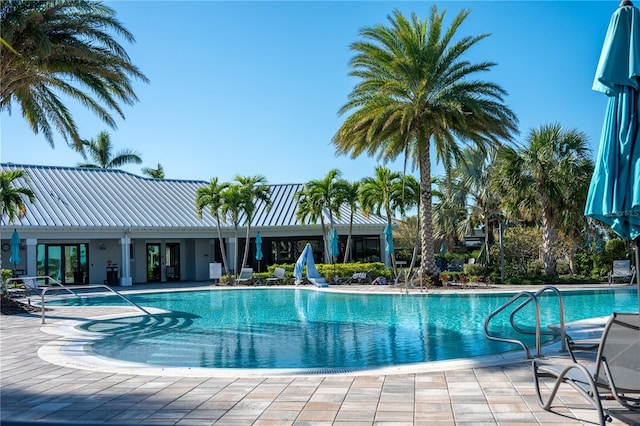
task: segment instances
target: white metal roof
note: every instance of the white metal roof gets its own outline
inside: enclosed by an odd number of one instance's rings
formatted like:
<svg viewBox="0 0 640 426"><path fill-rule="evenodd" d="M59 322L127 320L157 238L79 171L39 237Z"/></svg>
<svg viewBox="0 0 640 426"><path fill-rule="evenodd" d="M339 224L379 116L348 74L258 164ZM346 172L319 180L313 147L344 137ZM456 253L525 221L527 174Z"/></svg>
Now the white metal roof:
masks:
<svg viewBox="0 0 640 426"><path fill-rule="evenodd" d="M35 194L36 200L34 204L27 203L27 214L14 222L11 226L47 229L120 229L125 228L155 230L167 229L178 230L210 230L216 221L205 209L202 220L196 216L195 195L198 188L208 184L204 181L144 178L124 171L70 167L24 165L2 163L0 170L24 169L29 177L16 182L17 186L30 188ZM303 184L270 184L272 207L267 210L262 202L258 204L251 225L253 229L317 225L312 223L301 224L296 218L297 203L294 195L303 188ZM354 219L354 228L384 227L384 219L374 215L366 216L358 212ZM349 226L349 208L343 205L340 218L333 221L339 226ZM246 218L241 217L239 226L246 226ZM233 225L229 222L221 224L225 229ZM2 217L1 225L6 226L6 217Z"/></svg>

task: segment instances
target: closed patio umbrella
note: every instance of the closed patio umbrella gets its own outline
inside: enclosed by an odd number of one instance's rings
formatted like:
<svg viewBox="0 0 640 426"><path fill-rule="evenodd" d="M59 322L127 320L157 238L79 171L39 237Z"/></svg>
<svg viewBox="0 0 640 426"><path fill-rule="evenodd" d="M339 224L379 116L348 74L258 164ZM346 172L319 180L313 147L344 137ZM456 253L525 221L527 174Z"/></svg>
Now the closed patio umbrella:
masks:
<svg viewBox="0 0 640 426"><path fill-rule="evenodd" d="M339 238L337 230L334 228L332 231L331 235L330 246L330 253L333 258L337 258L339 255ZM334 262L335 264L335 259Z"/></svg>
<svg viewBox="0 0 640 426"><path fill-rule="evenodd" d="M258 232L255 239L255 246L256 252L255 257L258 262L258 272L260 272L260 261L262 260L263 256L262 249L261 251L262 239L260 233Z"/></svg>
<svg viewBox="0 0 640 426"><path fill-rule="evenodd" d="M21 262L20 255L19 253L21 240L16 230L14 230L11 238L10 251L11 251L10 262L14 264L14 269L17 269L17 265Z"/></svg>
<svg viewBox="0 0 640 426"><path fill-rule="evenodd" d="M385 252L390 255L393 253L394 249L393 242L393 238L392 227L388 224L387 224L384 229L384 233L386 242Z"/></svg>
<svg viewBox="0 0 640 426"><path fill-rule="evenodd" d="M332 230L330 242L330 254L332 257L332 262L334 265L334 278L335 280L336 271L336 267L337 259L340 253L339 248L339 238L337 230L334 227Z"/></svg>
<svg viewBox="0 0 640 426"><path fill-rule="evenodd" d="M624 0L612 15L603 46L592 89L608 95L608 102L605 114L599 149L585 209L585 215L601 221L609 225L613 231L625 240L635 240L636 265L639 266L640 250L640 124L639 120L640 72L640 12L630 1ZM640 275L636 274L639 293L639 310L640 308Z"/></svg>

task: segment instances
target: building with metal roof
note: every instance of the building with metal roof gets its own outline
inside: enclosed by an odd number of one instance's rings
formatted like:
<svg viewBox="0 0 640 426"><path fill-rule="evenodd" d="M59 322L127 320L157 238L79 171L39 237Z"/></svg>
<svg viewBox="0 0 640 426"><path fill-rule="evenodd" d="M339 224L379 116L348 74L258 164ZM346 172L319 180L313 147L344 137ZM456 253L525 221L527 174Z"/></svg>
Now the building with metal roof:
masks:
<svg viewBox="0 0 640 426"><path fill-rule="evenodd" d="M30 276L51 276L66 284L77 283L103 283L127 285L156 281L207 280L210 276L210 264L222 262L215 218L206 210L199 219L195 206L196 190L208 183L204 181L147 178L118 170L9 164L2 163L0 171L23 169L28 175L14 184L31 189L35 195L35 203L27 203L27 214L8 225L6 215L0 221L2 266ZM298 205L295 194L303 189L303 184L270 184L271 208L257 202L251 225L249 239L250 248L248 264L256 270L265 271L268 265L276 263L293 263L307 242L312 243L315 254L321 262L323 250L321 221L301 223L296 216ZM380 258L384 244L384 219L375 215L367 216L357 211L352 224L352 261L365 261ZM225 218L220 224L230 269L234 263L235 244L240 259L245 246L247 218L240 216L237 238L232 220ZM334 225L340 236L340 250L344 253L347 241L350 213L347 206L342 206L339 217L333 217ZM20 264L10 264L10 237L15 228L22 240ZM255 236L261 234L263 259L259 262L255 258ZM324 212L324 224L330 224L328 212Z"/></svg>

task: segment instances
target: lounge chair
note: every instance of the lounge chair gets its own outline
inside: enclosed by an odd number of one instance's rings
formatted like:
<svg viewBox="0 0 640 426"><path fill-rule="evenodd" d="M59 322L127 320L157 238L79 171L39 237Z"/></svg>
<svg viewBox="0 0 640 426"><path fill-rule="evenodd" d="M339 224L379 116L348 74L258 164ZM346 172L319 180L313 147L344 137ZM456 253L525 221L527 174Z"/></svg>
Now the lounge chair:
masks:
<svg viewBox="0 0 640 426"><path fill-rule="evenodd" d="M371 279L368 274L367 272L356 272L352 275L351 280L352 283L365 284L369 284L371 283Z"/></svg>
<svg viewBox="0 0 640 426"><path fill-rule="evenodd" d="M622 279L626 281L630 284L632 283L636 273L635 268L631 266L629 260L613 260L613 266L612 273L608 276L608 281L610 285L617 279Z"/></svg>
<svg viewBox="0 0 640 426"><path fill-rule="evenodd" d="M274 271L274 276L269 278L267 278L266 283L267 281L267 285L272 285L280 283L283 283L285 278L285 270L284 268L276 267Z"/></svg>
<svg viewBox="0 0 640 426"><path fill-rule="evenodd" d="M239 277L236 278L236 283L240 284L249 285L253 285L253 269L251 268L242 268Z"/></svg>
<svg viewBox="0 0 640 426"><path fill-rule="evenodd" d="M552 405L560 385L565 383L571 386L590 402L597 409L600 424L604 426L606 421L611 421L611 417L604 409L601 401L611 396L623 406L631 410L640 410L640 315L635 313L613 313L606 325L599 343L595 363L591 368L577 362L565 363L551 363L534 360L533 365L534 381L539 404L544 410L551 411ZM541 393L541 378L550 378L554 380L552 389L546 402Z"/></svg>

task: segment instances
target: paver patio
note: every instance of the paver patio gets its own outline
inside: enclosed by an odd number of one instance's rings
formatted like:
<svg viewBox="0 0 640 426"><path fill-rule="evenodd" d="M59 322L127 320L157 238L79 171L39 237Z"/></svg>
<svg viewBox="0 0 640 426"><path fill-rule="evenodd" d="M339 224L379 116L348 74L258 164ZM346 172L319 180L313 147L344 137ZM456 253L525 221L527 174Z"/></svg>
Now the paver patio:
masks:
<svg viewBox="0 0 640 426"><path fill-rule="evenodd" d="M556 407L556 413L545 412L537 404L529 360L488 367L470 365L443 371L437 368L395 374L372 371L346 374L279 376L181 376L156 374L127 374L83 366L59 365L43 360L37 353L43 345L67 336L50 334L59 325L73 319L92 318L128 308L114 307L55 307L47 316L47 326L43 328L39 314L0 316L0 417L2 423L37 424L51 422L59 424L180 425L413 425L579 425L597 422L597 415L590 405L568 386L559 392L560 399L567 407ZM640 425L640 415L618 407L614 401L607 401L614 417L612 425Z"/></svg>

